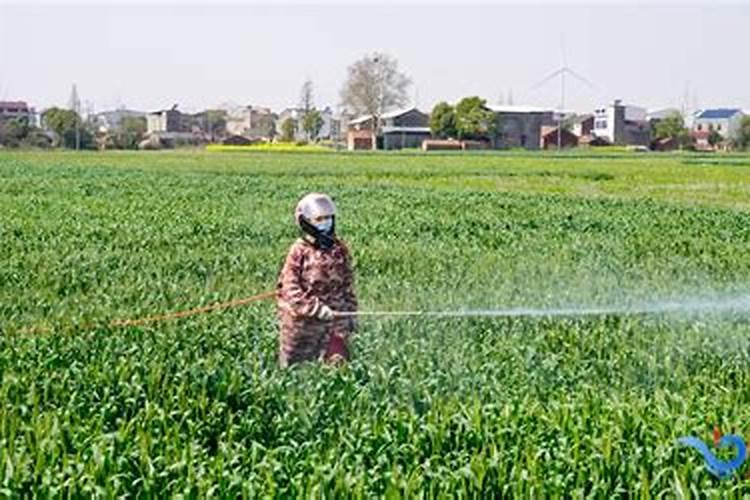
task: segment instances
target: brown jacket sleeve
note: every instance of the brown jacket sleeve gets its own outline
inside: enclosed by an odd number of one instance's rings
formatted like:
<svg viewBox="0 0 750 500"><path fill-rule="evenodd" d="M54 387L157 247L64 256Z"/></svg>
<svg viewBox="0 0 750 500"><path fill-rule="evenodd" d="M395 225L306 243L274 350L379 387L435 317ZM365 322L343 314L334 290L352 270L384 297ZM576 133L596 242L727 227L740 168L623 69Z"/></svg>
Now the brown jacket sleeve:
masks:
<svg viewBox="0 0 750 500"><path fill-rule="evenodd" d="M356 311L358 304L354 284L354 275L352 265L352 259L351 254L346 246L344 246L345 255L344 272L344 297L347 308L346 311Z"/></svg>
<svg viewBox="0 0 750 500"><path fill-rule="evenodd" d="M343 298L344 306L342 310L350 312L356 312L358 307L358 302L355 290L354 276L351 253L346 245L341 242L345 257L343 265ZM356 316L351 316L346 327L347 333L351 333L357 329L357 320Z"/></svg>
<svg viewBox="0 0 750 500"><path fill-rule="evenodd" d="M290 249L279 277L277 286L279 306L290 312L294 317L315 317L320 309L320 303L317 297L312 294L310 290L304 290L301 285L300 280L305 257L303 248L301 244L295 243Z"/></svg>

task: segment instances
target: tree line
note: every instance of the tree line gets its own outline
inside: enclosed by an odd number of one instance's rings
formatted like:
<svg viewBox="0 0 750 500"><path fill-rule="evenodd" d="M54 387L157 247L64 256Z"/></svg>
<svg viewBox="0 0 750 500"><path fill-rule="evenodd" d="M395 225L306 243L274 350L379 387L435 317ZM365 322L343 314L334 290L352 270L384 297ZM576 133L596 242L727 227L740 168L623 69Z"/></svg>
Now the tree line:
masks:
<svg viewBox="0 0 750 500"><path fill-rule="evenodd" d="M106 141L106 147L121 149L136 149L146 130L146 119L141 117L125 117L118 126L109 135L96 137L96 124L90 120L86 120L73 110L56 107L46 109L41 118L43 128L38 127L31 123L27 117L19 117L0 121L0 145L6 147L46 148L57 147L72 149L93 149L103 146L96 141Z"/></svg>
<svg viewBox="0 0 750 500"><path fill-rule="evenodd" d="M146 119L141 117L125 117L116 129L102 137L96 134L94 122L84 120L73 110L54 107L43 112L42 121L46 130L39 129L23 118L0 122L0 145L8 147L57 147L91 149L95 147L129 149L138 147L146 132ZM347 68L347 75L340 94L341 110L349 116L371 116L376 130L380 129L384 113L395 108L403 107L409 102L408 91L412 83L411 78L400 70L398 62L394 57L379 51L360 58ZM476 96L464 97L454 105L444 102L437 103L431 111L429 124L433 137L492 141L502 130L496 115L486 108L486 100ZM289 117L280 124L278 140L290 142L296 140L300 132L304 134L304 141L316 140L324 124L323 116L314 103L313 82L308 78L301 88L299 105L300 115L297 119ZM692 146L692 135L685 125L683 116L678 113L659 121L652 132L655 139L672 138L683 148ZM191 117L214 141L225 129L228 114L222 110L207 110ZM729 145L737 149L750 149L750 117L743 117L739 136ZM707 139L711 145L719 144L724 138L716 131L712 131ZM273 138L277 132L273 126L268 137Z"/></svg>

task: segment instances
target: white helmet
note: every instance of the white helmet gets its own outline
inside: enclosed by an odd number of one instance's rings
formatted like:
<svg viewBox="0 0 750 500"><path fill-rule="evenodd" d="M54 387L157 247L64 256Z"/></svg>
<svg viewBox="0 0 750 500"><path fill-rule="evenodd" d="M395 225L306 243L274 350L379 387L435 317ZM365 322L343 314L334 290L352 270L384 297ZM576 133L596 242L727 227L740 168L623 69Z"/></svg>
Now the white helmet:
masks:
<svg viewBox="0 0 750 500"><path fill-rule="evenodd" d="M327 195L323 193L310 193L302 198L298 203L295 212L295 221L302 231L313 238L315 246L325 249L330 248L335 244L335 229L336 207L332 199ZM327 228L321 229L313 223L314 219L321 217L331 216L330 224Z"/></svg>
<svg viewBox="0 0 750 500"><path fill-rule="evenodd" d="M317 217L324 216L329 216L334 217L336 214L336 206L332 199L327 195L323 193L310 193L303 197L297 204L295 212L295 222L301 226L300 217L302 216L309 222Z"/></svg>

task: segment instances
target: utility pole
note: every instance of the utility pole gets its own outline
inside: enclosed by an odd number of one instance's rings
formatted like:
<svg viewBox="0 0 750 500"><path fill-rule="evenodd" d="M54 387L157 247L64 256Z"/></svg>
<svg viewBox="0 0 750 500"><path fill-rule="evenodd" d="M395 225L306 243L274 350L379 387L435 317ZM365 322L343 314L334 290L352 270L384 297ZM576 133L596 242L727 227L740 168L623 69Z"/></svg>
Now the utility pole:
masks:
<svg viewBox="0 0 750 500"><path fill-rule="evenodd" d="M558 122L557 147L559 153L562 148L562 117L564 112L565 106L565 70L561 74L561 108L558 115Z"/></svg>
<svg viewBox="0 0 750 500"><path fill-rule="evenodd" d="M81 109L81 103L80 99L78 95L77 88L75 82L72 86L71 94L69 104L70 109L75 112L75 145L76 151L80 151L80 140L81 138L80 129L81 115L80 117Z"/></svg>

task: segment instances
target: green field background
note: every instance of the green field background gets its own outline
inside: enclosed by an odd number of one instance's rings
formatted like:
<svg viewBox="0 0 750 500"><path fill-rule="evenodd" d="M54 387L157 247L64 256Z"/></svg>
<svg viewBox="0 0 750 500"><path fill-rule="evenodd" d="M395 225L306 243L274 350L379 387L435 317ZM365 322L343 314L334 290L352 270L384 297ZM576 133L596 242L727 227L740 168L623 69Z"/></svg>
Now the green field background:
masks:
<svg viewBox="0 0 750 500"><path fill-rule="evenodd" d="M298 234L291 217L295 203L305 192L323 190L335 197L340 213L336 226L353 251L362 310L443 310L616 305L660 299L712 296L747 297L750 274L750 157L740 155L536 154L364 154L214 153L192 151L143 153L0 153L0 378L0 495L80 496L297 497L323 496L528 497L743 495L750 491L746 465L735 478L719 482L706 473L696 452L676 446L677 437L690 434L709 440L713 425L750 437L750 326L745 315L682 317L611 315L589 318L362 319L354 345L354 361L340 370L312 364L283 372L276 365L276 326L271 301L144 327L105 327L111 319L139 317L238 298L273 289L287 249ZM24 333L29 326L52 331Z"/></svg>

